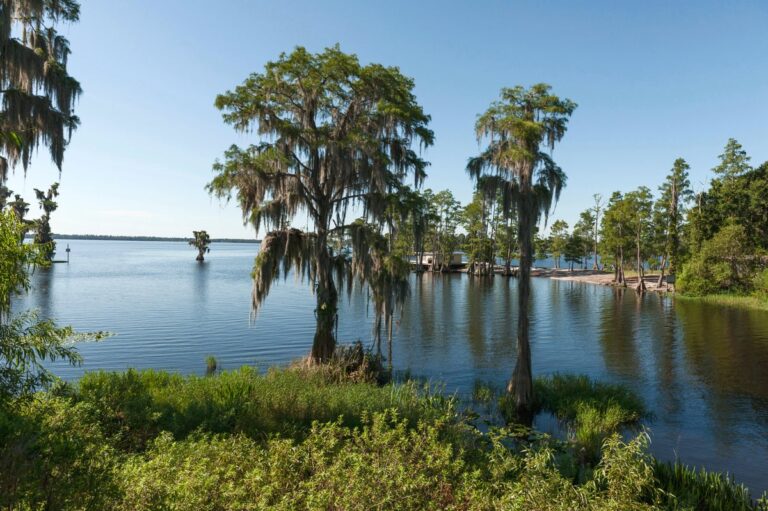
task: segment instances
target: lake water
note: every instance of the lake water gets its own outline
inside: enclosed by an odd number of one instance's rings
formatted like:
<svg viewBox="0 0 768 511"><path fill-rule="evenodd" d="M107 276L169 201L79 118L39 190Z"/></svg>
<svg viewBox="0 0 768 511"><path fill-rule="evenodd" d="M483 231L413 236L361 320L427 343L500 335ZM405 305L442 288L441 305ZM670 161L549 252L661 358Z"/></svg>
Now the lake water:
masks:
<svg viewBox="0 0 768 511"><path fill-rule="evenodd" d="M534 373L573 372L628 385L640 393L656 416L650 423L653 453L659 457L732 473L757 495L768 488L768 313L725 308L649 294L643 297L606 287L534 277L532 288L532 352ZM214 355L225 369L247 364L266 366L286 363L308 353L314 330L314 300L308 286L290 277L275 286L255 321L250 319L250 271L258 245L216 243L204 264L195 263L195 251L184 243L60 240L60 256L67 243L72 249L71 262L35 272L32 293L15 303L17 308L31 307L81 331L106 330L117 334L103 342L80 345L85 362L79 369L56 364L55 372L66 379L76 378L84 371L97 369L158 368L190 373L204 373L206 355ZM394 367L445 383L446 391L469 394L476 379L503 385L515 363L516 279L472 279L463 274L435 275L412 276L412 292L394 336ZM370 343L372 316L366 296L358 293L340 304L339 340Z"/></svg>

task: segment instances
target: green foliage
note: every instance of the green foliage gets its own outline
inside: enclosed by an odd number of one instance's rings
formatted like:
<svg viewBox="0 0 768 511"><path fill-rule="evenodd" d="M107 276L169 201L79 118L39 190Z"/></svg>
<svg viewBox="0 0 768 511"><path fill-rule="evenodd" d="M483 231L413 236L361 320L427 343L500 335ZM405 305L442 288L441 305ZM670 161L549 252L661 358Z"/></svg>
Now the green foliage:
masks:
<svg viewBox="0 0 768 511"><path fill-rule="evenodd" d="M751 170L749 163L750 158L740 144L734 138L729 138L724 149L723 153L719 155L720 163L711 170L719 177L725 180L730 180L742 176Z"/></svg>
<svg viewBox="0 0 768 511"><path fill-rule="evenodd" d="M618 406L621 410L626 422L634 422L645 416L647 412L642 400L633 392L625 386L595 381L584 375L560 374L535 379L535 390L539 406L543 409L551 412L561 419L572 420L576 418L579 412L585 405L600 410L605 410L614 405Z"/></svg>
<svg viewBox="0 0 768 511"><path fill-rule="evenodd" d="M116 482L114 475L119 459L104 435L96 419L99 410L88 404L73 404L70 400L50 395L41 395L22 403L12 411L0 407L0 506L4 509L41 509L74 510L107 509L116 493Z"/></svg>
<svg viewBox="0 0 768 511"><path fill-rule="evenodd" d="M569 237L567 221L559 220L555 220L550 229L550 241L549 245L552 255L555 261L555 268L559 268L560 264L561 258L566 251Z"/></svg>
<svg viewBox="0 0 768 511"><path fill-rule="evenodd" d="M768 249L768 161L756 168L751 168L748 164L748 158L734 140L730 140L721 159L721 165L713 169L719 176L712 181L708 190L697 195L695 205L690 208L688 216L689 225L688 232L690 243L694 250L699 248L705 241L711 238L721 229L729 223L734 223L742 226L755 248L764 250Z"/></svg>
<svg viewBox="0 0 768 511"><path fill-rule="evenodd" d="M703 469L698 470L679 463L667 463L655 462L653 466L657 486L661 491L663 507L668 510L735 511L768 511L768 495L764 495L760 502L754 503L747 488L737 483L729 476L718 473L708 472Z"/></svg>
<svg viewBox="0 0 768 511"><path fill-rule="evenodd" d="M50 214L58 208L58 204L54 199L59 196L58 188L60 183L53 183L46 193L38 189L34 189L38 201L43 214L39 219L34 222L35 228L35 232L34 243L40 246L40 251L47 260L52 260L56 244L52 237L50 223Z"/></svg>
<svg viewBox="0 0 768 511"><path fill-rule="evenodd" d="M431 215L433 219L433 227L429 235L433 256L433 270L447 270L451 256L458 246L459 242L457 235L457 230L462 219L460 202L455 198L450 190L442 190L429 197Z"/></svg>
<svg viewBox="0 0 768 511"><path fill-rule="evenodd" d="M76 336L70 327L57 327L52 320L40 320L35 310L12 315L8 323L0 323L0 406L10 402L12 398L29 395L39 388L46 387L55 381L56 377L48 369L45 363L62 359L75 366L82 361L72 343L92 336ZM105 334L96 334L99 338Z"/></svg>
<svg viewBox="0 0 768 511"><path fill-rule="evenodd" d="M768 300L768 269L764 269L761 271L756 273L753 279L752 286L757 296L763 299Z"/></svg>
<svg viewBox="0 0 768 511"><path fill-rule="evenodd" d="M188 377L156 371L87 374L77 386L62 385L21 404L13 410L0 410L0 506L16 509L216 510L271 509L446 509L467 510L534 509L546 511L682 509L682 505L703 509L752 509L726 505L745 503L745 491L716 477L680 477L654 463L648 455L646 434L624 443L618 435L605 434L593 463L579 480L565 470L578 457L543 435L524 442L501 429L485 434L464 424L448 399L410 384L383 386L329 382L321 372L274 369L261 376L246 368L209 377ZM621 423L630 409L643 414L641 405L627 390L577 377L556 376L537 380L538 391L562 416L584 421L583 406L603 411L601 420ZM478 395L486 398L494 393L489 385L478 385Z"/></svg>
<svg viewBox="0 0 768 511"><path fill-rule="evenodd" d="M210 377L182 376L163 372L130 370L124 373L89 372L80 381L74 399L94 405L102 411L100 421L105 432L123 449L133 451L141 450L160 431L168 431L180 439L198 429L212 433L242 433L256 439L273 434L295 437L304 435L314 420L331 421L343 416L343 425L360 426L364 413L396 408L401 416L414 424L420 419L433 418L452 409L451 400L433 398L429 400L430 391L412 383L379 387L372 384L333 383L320 372L276 369L262 375L246 367L234 372L222 372Z"/></svg>
<svg viewBox="0 0 768 511"><path fill-rule="evenodd" d="M578 462L582 464L593 465L599 458L601 448L605 439L625 426L637 423L647 412L641 399L626 387L592 380L585 375L570 375L556 374L551 376L535 378L534 391L537 409L549 412L562 421L569 427ZM508 403L509 397L504 395L501 399L500 408L507 420L514 419L514 408Z"/></svg>
<svg viewBox="0 0 768 511"><path fill-rule="evenodd" d="M228 199L235 193L244 219L258 231L262 227L274 229L265 236L261 248L264 258L260 255L254 268L254 310L260 306L280 272L275 269L281 265L284 273L292 269L313 283L316 297L316 330L311 354L315 361L327 361L334 352L339 276L355 264L333 250L333 241L349 234L347 214L350 210L362 211L364 224L381 225L391 218L391 196L410 174L416 187L422 184L427 164L417 152L433 143L434 136L428 125L430 118L418 103L413 91L415 83L396 68L373 64L362 65L356 55L345 54L336 46L314 54L301 47L266 64L263 71L251 74L242 84L216 98L215 104L223 113L223 120L239 132L256 132L260 140L245 149L234 145L225 152L224 161L213 164L216 175L207 188L215 196ZM299 212L305 213L314 233L303 233L289 225ZM300 240L301 246L290 250L281 240ZM353 250L352 258L366 255Z"/></svg>
<svg viewBox="0 0 768 511"><path fill-rule="evenodd" d="M0 211L0 407L7 406L15 398L28 396L35 390L50 384L56 379L44 363L62 359L77 365L81 359L71 344L76 341L102 339L106 334L102 333L75 335L70 327L57 327L52 320L40 320L35 311L27 311L12 315L10 311L10 300L13 295L29 290L31 268L35 265L47 265L47 260L39 245L21 243L25 227L12 210Z"/></svg>
<svg viewBox="0 0 768 511"><path fill-rule="evenodd" d="M495 248L494 231L498 221L495 201L492 196L488 196L481 191L476 191L473 196L473 200L461 211L462 223L466 233L463 249L467 255L469 266L469 274L487 274L491 273L495 264Z"/></svg>
<svg viewBox="0 0 768 511"><path fill-rule="evenodd" d="M746 293L750 291L754 282L754 259L750 254L751 250L745 229L741 225L730 223L722 228L715 236L703 243L699 252L684 265L683 270L676 284L677 289L681 292L693 296L699 296L724 292Z"/></svg>
<svg viewBox="0 0 768 511"><path fill-rule="evenodd" d="M543 237L536 235L534 239L534 247L535 251L534 260L542 261L547 259L550 255L551 251L550 242L549 238Z"/></svg>
<svg viewBox="0 0 768 511"><path fill-rule="evenodd" d="M26 231L26 226L11 209L0 211L0 322L10 311L10 300L13 295L27 291L30 283L29 276L30 268L35 265L45 265L45 260L38 247L30 244L25 244L21 242Z"/></svg>
<svg viewBox="0 0 768 511"><path fill-rule="evenodd" d="M209 376L215 374L218 368L218 362L216 358L212 355L206 357L206 375Z"/></svg>
<svg viewBox="0 0 768 511"><path fill-rule="evenodd" d="M204 229L200 231L193 231L193 239L188 241L188 245L192 246L198 250L198 255L196 259L203 262L205 254L210 252L211 239L209 235Z"/></svg>
<svg viewBox="0 0 768 511"><path fill-rule="evenodd" d="M166 435L158 438L146 456L132 458L123 468L120 479L125 493L119 509L141 510L173 508L178 510L301 509L449 509L478 510L511 509L563 510L612 509L641 510L650 509L646 495L653 494L651 466L644 452L645 440L641 438L626 444L614 437L607 441L603 460L592 483L579 487L562 477L554 464L551 450L544 445L518 454L496 439L470 454L448 440L445 422L422 423L412 429L393 412L383 412L365 418L361 429L350 429L337 422L315 424L304 442L272 439L262 446L243 436L227 437L198 436L179 442Z"/></svg>

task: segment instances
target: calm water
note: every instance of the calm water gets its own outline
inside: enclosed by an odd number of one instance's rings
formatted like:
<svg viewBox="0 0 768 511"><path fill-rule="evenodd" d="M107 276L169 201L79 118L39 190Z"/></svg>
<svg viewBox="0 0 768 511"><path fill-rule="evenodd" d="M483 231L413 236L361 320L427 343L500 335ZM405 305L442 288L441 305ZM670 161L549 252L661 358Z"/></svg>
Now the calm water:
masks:
<svg viewBox="0 0 768 511"><path fill-rule="evenodd" d="M649 295L638 299L635 293L571 282L534 278L532 341L534 373L575 372L629 385L643 395L656 416L651 422L653 452L660 457L730 472L757 493L768 489L768 313L724 308ZM250 322L250 272L257 244L214 244L208 261L201 265L194 262L194 250L183 243L82 241L66 240L72 249L71 263L36 272L33 292L16 306L40 308L43 314L83 331L108 330L118 335L103 342L80 345L86 363L79 369L56 365L56 372L69 380L91 369L157 368L202 374L206 355L214 355L226 369L250 363L262 366L285 363L307 354L314 330L313 318L314 302L308 287L290 277L275 287L255 322ZM515 362L516 280L497 277L488 281L457 275L413 277L412 294L394 336L394 367L444 382L449 392L470 393L475 379L504 384ZM339 337L344 342L360 339L370 343L372 318L365 295L355 294L341 305Z"/></svg>

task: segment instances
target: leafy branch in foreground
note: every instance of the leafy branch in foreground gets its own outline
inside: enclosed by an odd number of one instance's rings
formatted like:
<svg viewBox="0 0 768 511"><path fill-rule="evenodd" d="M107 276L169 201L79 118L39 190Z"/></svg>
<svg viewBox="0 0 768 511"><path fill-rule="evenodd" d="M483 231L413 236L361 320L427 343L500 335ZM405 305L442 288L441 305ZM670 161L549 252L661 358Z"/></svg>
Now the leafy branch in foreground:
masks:
<svg viewBox="0 0 768 511"><path fill-rule="evenodd" d="M0 213L0 406L15 398L26 395L53 382L56 377L44 366L43 361L65 360L74 365L80 364L81 359L72 344L77 341L98 340L105 337L106 333L77 334L69 327L57 327L52 320L40 320L36 311L29 311L11 314L11 299L13 295L27 291L30 286L30 272L33 267L50 265L46 257L45 245L21 243L26 226L11 209Z"/></svg>

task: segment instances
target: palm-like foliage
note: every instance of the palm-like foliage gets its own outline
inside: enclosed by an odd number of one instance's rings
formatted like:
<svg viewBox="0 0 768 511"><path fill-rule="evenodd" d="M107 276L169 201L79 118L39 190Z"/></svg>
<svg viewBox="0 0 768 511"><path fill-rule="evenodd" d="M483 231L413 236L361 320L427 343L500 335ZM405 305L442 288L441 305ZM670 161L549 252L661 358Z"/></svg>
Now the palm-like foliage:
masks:
<svg viewBox="0 0 768 511"><path fill-rule="evenodd" d="M26 170L34 150L41 144L48 147L54 164L61 168L65 147L73 130L79 122L73 112L74 104L81 91L80 84L67 73L67 58L70 52L68 40L55 31L55 25L60 22L75 22L79 16L79 3L75 0L0 0L0 93L2 97L0 110L0 166L0 182L6 181L8 170L20 162Z"/></svg>
<svg viewBox="0 0 768 511"><path fill-rule="evenodd" d="M517 362L507 390L514 394L516 406L522 417L530 415L533 391L529 339L529 319L530 271L533 255L533 230L542 215L546 218L553 205L558 199L566 179L565 174L545 150L552 151L565 134L570 116L576 107L575 103L552 94L551 87L545 84L537 84L527 89L520 86L502 89L500 100L493 103L485 113L479 116L475 127L479 143L485 141L487 145L480 155L469 160L467 167L469 174L478 181L485 176L494 176L496 179L483 179L484 187L495 187L503 196L502 204L505 212L514 206L517 210L518 240L520 248L519 311L517 339Z"/></svg>
<svg viewBox="0 0 768 511"><path fill-rule="evenodd" d="M199 231L193 231L193 239L188 241L189 245L194 247L198 250L198 254L196 258L197 261L200 262L204 261L204 255L210 252L210 248L211 240L209 234L204 230Z"/></svg>
<svg viewBox="0 0 768 511"><path fill-rule="evenodd" d="M313 360L326 360L334 351L338 295L334 275L343 275L347 258L330 247L331 237L342 237L349 229L347 215L351 208L372 223L382 225L389 203L387 196L411 173L417 186L423 181L426 162L419 157L413 146L426 147L433 142L433 134L427 127L429 118L418 104L412 92L414 82L394 68L373 64L362 66L354 55L345 54L336 46L314 55L301 48L266 65L264 72L255 73L234 90L217 97L216 106L224 111L224 120L240 131L256 130L261 142L244 149L233 145L225 154L225 160L214 165L217 175L208 187L216 196L229 198L234 190L246 221L259 230L262 226L273 230L265 236L253 273L254 282L253 305L257 310L266 296L272 281L293 268L313 282L317 301L317 323L312 352ZM291 221L299 212L305 212L314 232L303 232L289 227Z"/></svg>

